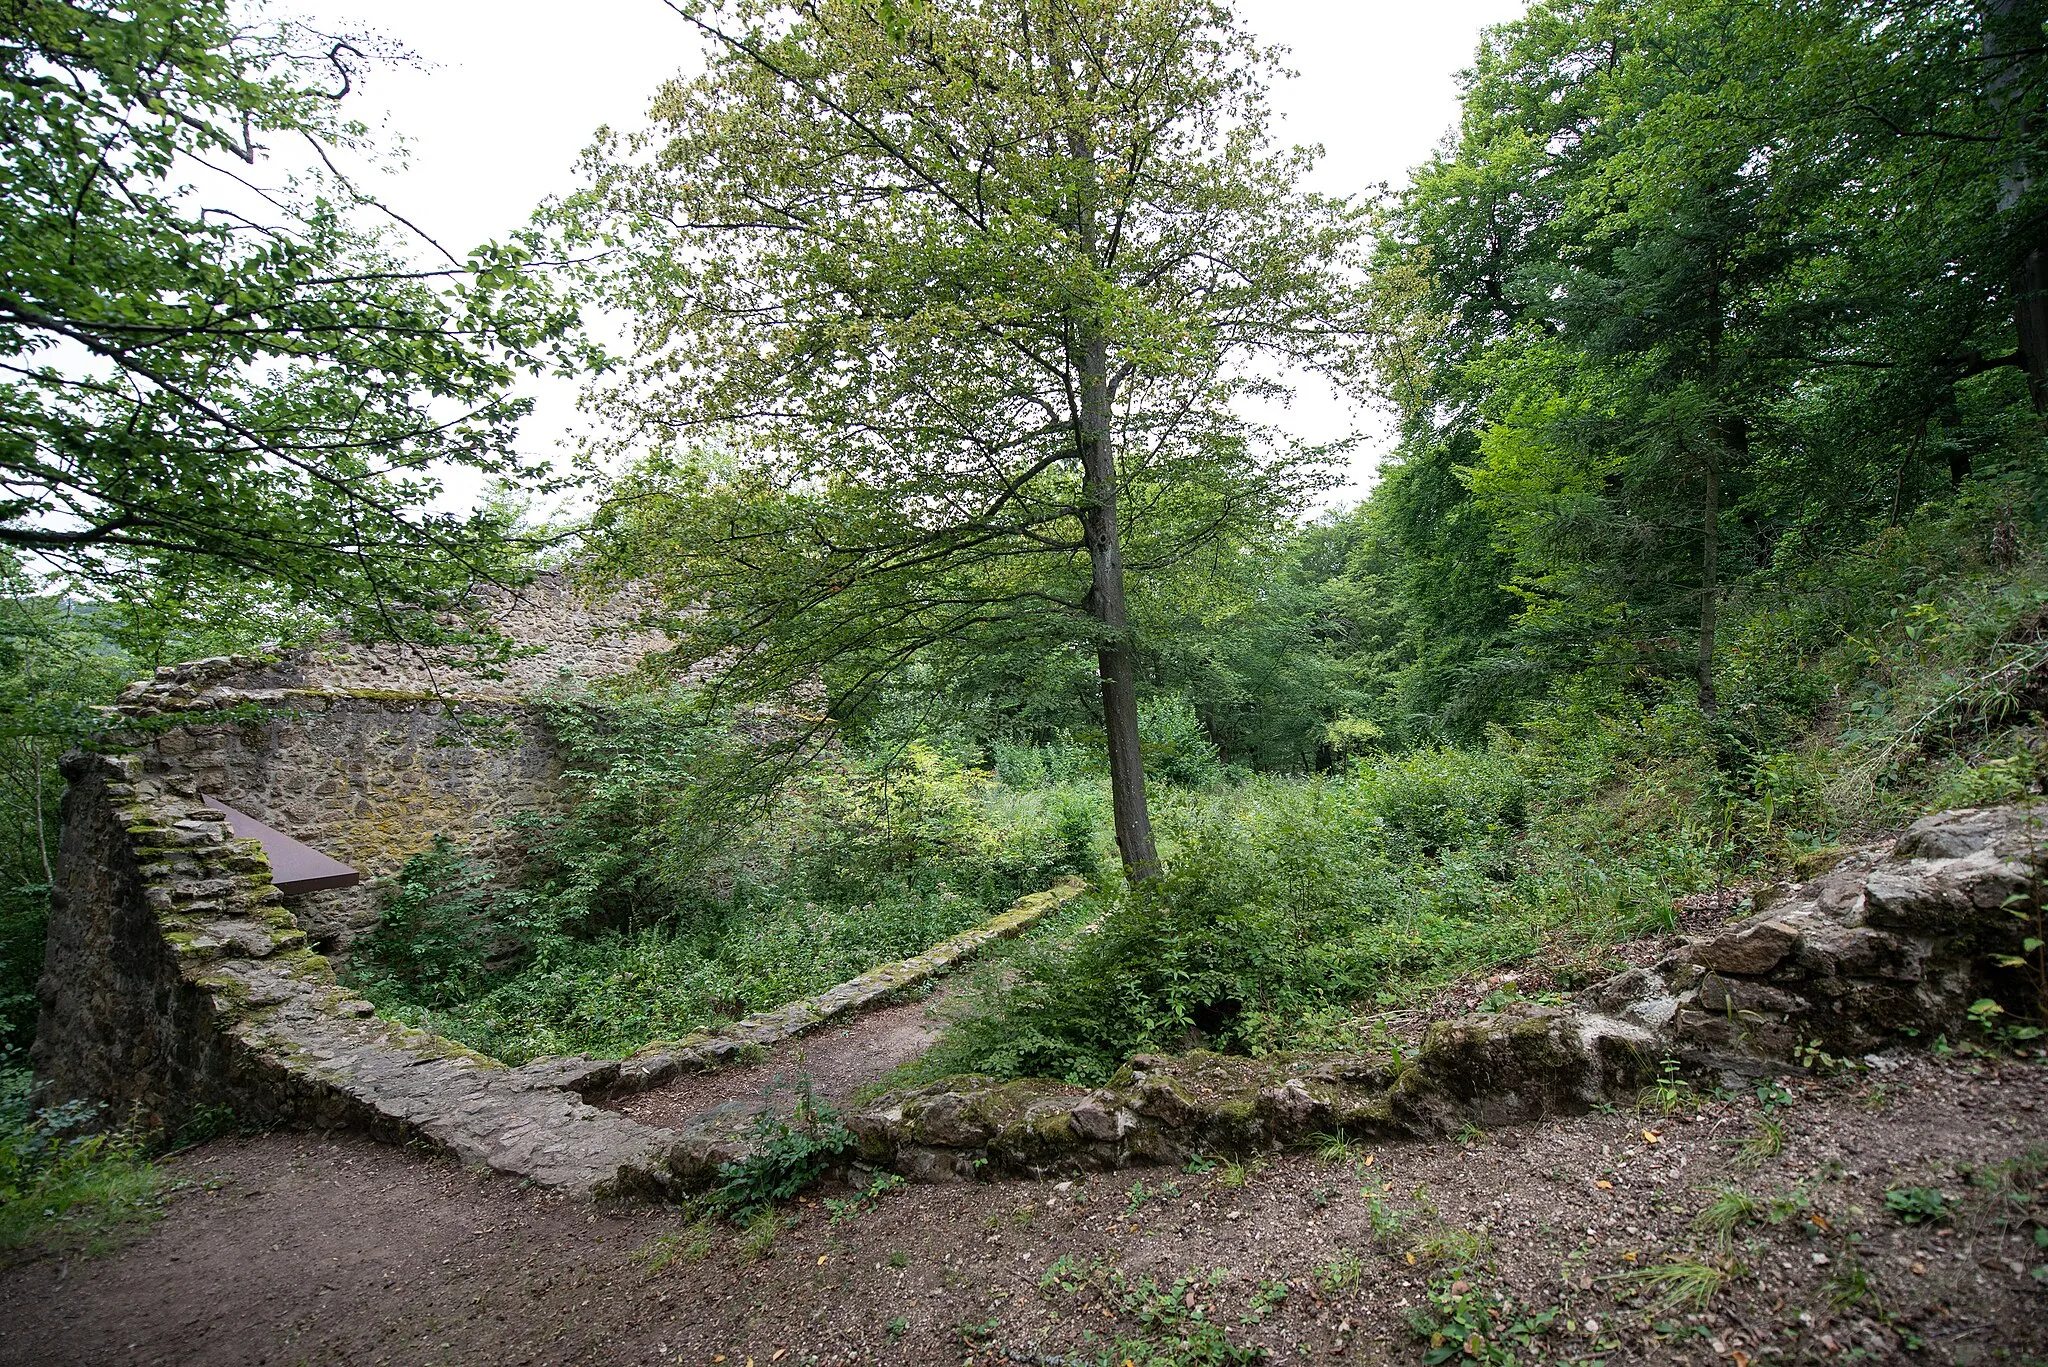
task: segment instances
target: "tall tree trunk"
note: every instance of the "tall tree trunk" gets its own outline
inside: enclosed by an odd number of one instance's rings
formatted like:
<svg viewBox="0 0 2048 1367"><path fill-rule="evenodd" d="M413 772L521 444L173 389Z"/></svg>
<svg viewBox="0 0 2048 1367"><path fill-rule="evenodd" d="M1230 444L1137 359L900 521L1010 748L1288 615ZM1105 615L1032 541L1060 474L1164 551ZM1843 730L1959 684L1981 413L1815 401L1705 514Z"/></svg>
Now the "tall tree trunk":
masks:
<svg viewBox="0 0 2048 1367"><path fill-rule="evenodd" d="M2037 414L2048 413L2048 260L2040 246L2029 251L2014 274L2012 285L2017 345L2026 370L2031 401Z"/></svg>
<svg viewBox="0 0 2048 1367"><path fill-rule="evenodd" d="M1702 580L1698 640L1698 699L1702 712L1711 717L1717 710L1714 670L1717 623L1719 517L1720 513L1720 480L1718 455L1706 462L1701 555Z"/></svg>
<svg viewBox="0 0 2048 1367"><path fill-rule="evenodd" d="M1129 630L1117 516L1117 497L1108 382L1108 345L1098 329L1087 329L1081 343L1081 453L1083 469L1083 527L1093 575L1087 605L1101 628L1098 663L1110 772L1115 833L1126 877L1135 884L1159 878L1163 871L1152 836L1138 727L1136 676L1139 663Z"/></svg>
<svg viewBox="0 0 2048 1367"><path fill-rule="evenodd" d="M2027 64L2038 60L2042 0L1985 0L1983 11L1983 50L1988 91L1994 108L2014 115L2014 128L2022 143L2038 125L2038 112L2014 104L2024 97L2022 81ZM2024 251L2010 281L2017 346L2027 374L2031 400L2037 413L2048 413L2048 245L2039 240L2039 224L2025 224ZM2022 150L2003 177L1999 207L2001 215L2014 214L2031 185L2031 169Z"/></svg>

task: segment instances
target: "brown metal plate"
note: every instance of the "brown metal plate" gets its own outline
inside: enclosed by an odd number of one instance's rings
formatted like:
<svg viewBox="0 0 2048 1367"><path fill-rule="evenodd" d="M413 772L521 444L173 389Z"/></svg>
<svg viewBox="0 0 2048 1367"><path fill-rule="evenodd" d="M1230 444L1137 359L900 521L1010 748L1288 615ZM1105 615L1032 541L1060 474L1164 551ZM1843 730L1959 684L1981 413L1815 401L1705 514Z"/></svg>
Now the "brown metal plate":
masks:
<svg viewBox="0 0 2048 1367"><path fill-rule="evenodd" d="M291 894L356 885L363 879L358 871L302 843L211 797L205 797L206 806L223 813L234 837L259 841L271 866L274 884L282 893Z"/></svg>

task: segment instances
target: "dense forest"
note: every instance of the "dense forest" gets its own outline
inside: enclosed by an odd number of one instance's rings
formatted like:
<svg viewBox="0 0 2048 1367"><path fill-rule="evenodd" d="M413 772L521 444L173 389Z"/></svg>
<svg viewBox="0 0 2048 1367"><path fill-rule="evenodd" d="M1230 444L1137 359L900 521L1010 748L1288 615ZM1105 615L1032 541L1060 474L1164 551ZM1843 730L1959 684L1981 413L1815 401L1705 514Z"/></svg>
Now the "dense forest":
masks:
<svg viewBox="0 0 2048 1367"><path fill-rule="evenodd" d="M0 359L7 579L0 607L0 1044L18 1074L30 1033L65 748L116 743L92 707L159 662L302 642L332 628L487 655L498 643L447 610L544 567L649 585L675 648L632 679L547 698L578 785L567 816L529 821L517 877L444 838L409 865L345 970L382 1011L509 1059L633 1047L784 1000L923 947L1068 872L1093 889L990 969L923 1069L1100 1080L1138 1048L1327 1046L1449 979L1541 962L1500 992L1565 992L1597 975L1614 941L1671 923L1673 898L1755 878L1931 810L2040 792L2048 685L2048 294L2048 46L2041 7L2023 0L1546 0L1483 37L1444 144L1398 190L1341 199L1304 189L1316 154L1276 142L1266 98L1281 64L1225 6L1198 0L678 5L706 64L655 93L642 131L598 134L570 193L502 243L448 256L338 168L340 151L375 150L347 94L379 49L299 24L254 29L221 0L23 0L0 10ZM1399 431L1357 504L1327 503L1357 447L1309 448L1245 416L1282 376L1322 378L1389 406ZM608 435L560 471L519 455L522 372L581 376ZM493 481L474 513L435 512L447 470ZM234 212L202 206L199 170L233 180ZM611 355L581 330L601 313L623 325Z"/></svg>

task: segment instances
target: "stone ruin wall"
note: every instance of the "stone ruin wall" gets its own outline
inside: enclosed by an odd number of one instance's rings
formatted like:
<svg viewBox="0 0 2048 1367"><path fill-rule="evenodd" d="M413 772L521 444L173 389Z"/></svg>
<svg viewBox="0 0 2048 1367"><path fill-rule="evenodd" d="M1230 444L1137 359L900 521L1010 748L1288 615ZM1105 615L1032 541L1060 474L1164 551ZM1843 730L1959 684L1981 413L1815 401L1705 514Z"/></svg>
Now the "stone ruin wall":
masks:
<svg viewBox="0 0 2048 1367"><path fill-rule="evenodd" d="M299 894L288 899L288 907L319 948L335 952L376 923L379 885L440 834L499 858L517 860L518 841L502 822L517 813L552 811L562 764L539 710L522 704L345 695L291 698L280 713L255 722L187 723L157 737L138 750L142 778L179 797L211 796L360 871L364 881L354 886Z"/></svg>
<svg viewBox="0 0 2048 1367"><path fill-rule="evenodd" d="M552 575L488 605L494 624L521 645L515 659L489 675L451 668L407 647L328 640L280 655L226 657L169 666L124 690L112 711L147 737L122 754L72 756L42 984L35 1066L46 1099L84 1097L173 1124L194 1105L231 1104L262 1118L297 1114L237 1043L230 1023L279 986L255 992L216 962L261 962L292 999L343 1002L325 958L376 923L378 882L442 835L516 861L521 839L505 818L555 808L563 764L541 709L528 699L548 688L622 672L666 642L659 635L607 627L631 616L630 601L593 610L564 576ZM232 838L204 798L213 797L363 873L359 885L286 897L274 887L260 846Z"/></svg>
<svg viewBox="0 0 2048 1367"><path fill-rule="evenodd" d="M295 895L286 905L317 948L336 952L377 921L377 885L441 835L515 865L523 843L506 818L553 810L563 765L541 710L529 700L547 690L624 672L666 642L658 634L616 630L635 605L617 602L594 611L561 576L547 576L515 597L500 597L490 616L523 649L493 676L461 671L407 647L328 641L275 658L229 657L169 666L124 691L117 706L123 715L144 721L189 717L139 746L140 778L177 797L211 796L357 869L365 878L357 886ZM208 719L231 708L233 717Z"/></svg>

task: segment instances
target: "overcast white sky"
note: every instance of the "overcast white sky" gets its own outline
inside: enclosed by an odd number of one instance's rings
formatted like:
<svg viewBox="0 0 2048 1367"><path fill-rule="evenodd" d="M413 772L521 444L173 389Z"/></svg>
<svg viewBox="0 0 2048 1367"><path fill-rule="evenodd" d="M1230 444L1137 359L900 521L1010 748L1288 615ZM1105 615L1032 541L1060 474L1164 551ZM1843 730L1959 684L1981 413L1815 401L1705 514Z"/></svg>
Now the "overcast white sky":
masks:
<svg viewBox="0 0 2048 1367"><path fill-rule="evenodd" d="M391 128L412 143L411 165L379 187L393 206L457 253L523 223L539 200L571 186L573 160L598 126L633 124L660 80L694 66L697 45L660 0L301 0L302 11L326 26L374 29L413 50L429 67L377 73L366 88L363 110L388 109ZM1240 12L1262 39L1286 45L1299 78L1274 92L1284 139L1326 147L1316 187L1337 193L1396 183L1434 147L1456 118L1455 72L1468 64L1482 27L1519 15L1523 0L1241 0ZM1378 424L1324 392L1305 389L1279 421L1299 435L1319 441ZM581 424L566 387L549 387L525 435L531 448L546 450ZM1353 477L1365 479L1383 442L1376 438Z"/></svg>

